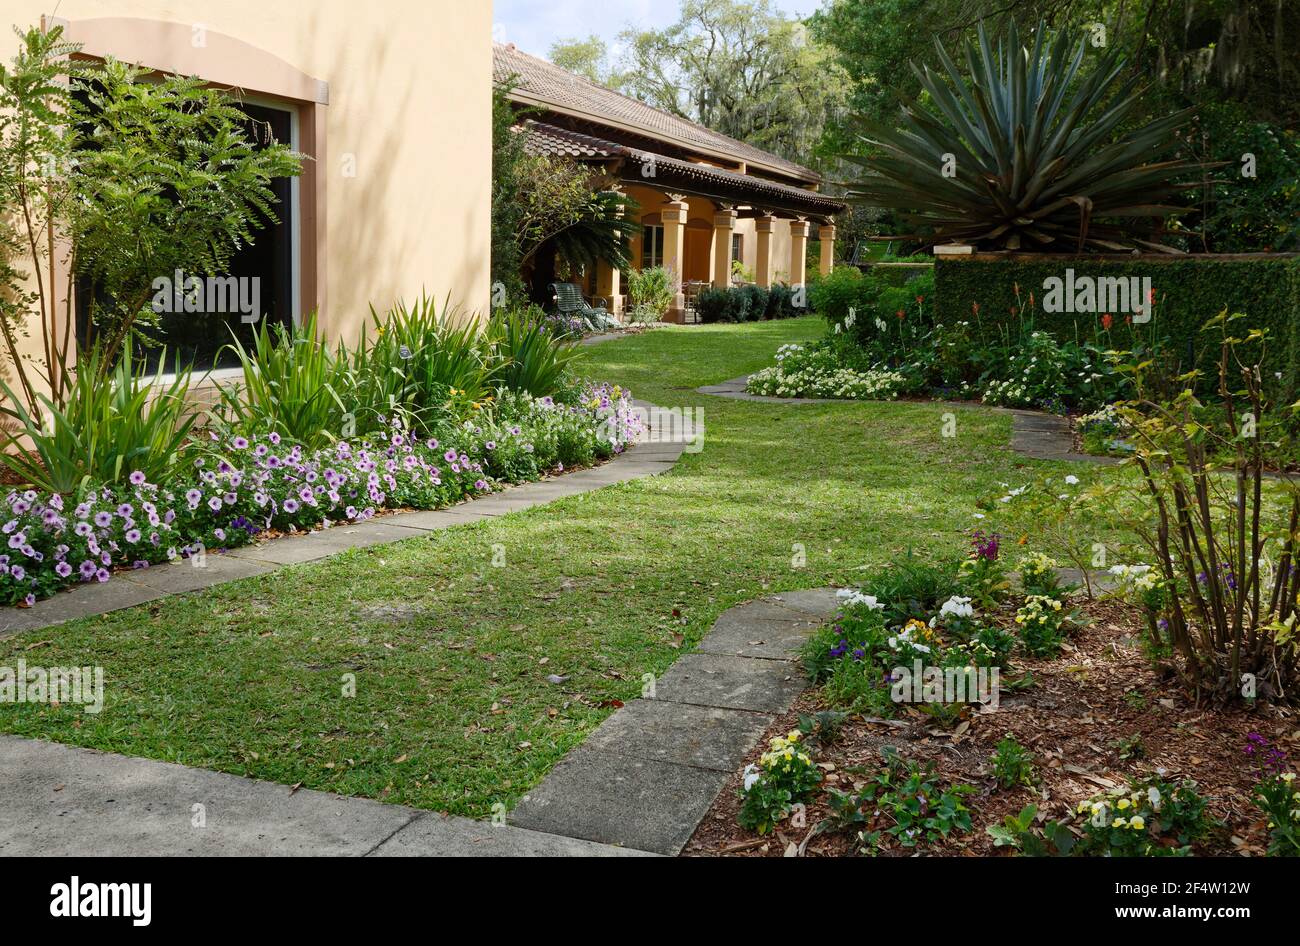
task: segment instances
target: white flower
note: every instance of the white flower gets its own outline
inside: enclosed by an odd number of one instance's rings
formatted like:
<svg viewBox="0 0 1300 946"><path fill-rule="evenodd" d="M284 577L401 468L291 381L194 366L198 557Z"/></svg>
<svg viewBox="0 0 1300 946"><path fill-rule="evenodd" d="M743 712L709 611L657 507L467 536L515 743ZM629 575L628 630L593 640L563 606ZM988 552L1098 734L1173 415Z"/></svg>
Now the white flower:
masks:
<svg viewBox="0 0 1300 946"><path fill-rule="evenodd" d="M747 792L761 779L761 773L757 766L751 763L747 765L743 773L743 790Z"/></svg>
<svg viewBox="0 0 1300 946"><path fill-rule="evenodd" d="M1065 481L1067 485L1077 485L1080 481L1078 477L1072 474L1065 477Z"/></svg>
<svg viewBox="0 0 1300 946"><path fill-rule="evenodd" d="M939 612L941 617L949 615L956 617L971 617L974 613L970 597L952 596L941 607Z"/></svg>

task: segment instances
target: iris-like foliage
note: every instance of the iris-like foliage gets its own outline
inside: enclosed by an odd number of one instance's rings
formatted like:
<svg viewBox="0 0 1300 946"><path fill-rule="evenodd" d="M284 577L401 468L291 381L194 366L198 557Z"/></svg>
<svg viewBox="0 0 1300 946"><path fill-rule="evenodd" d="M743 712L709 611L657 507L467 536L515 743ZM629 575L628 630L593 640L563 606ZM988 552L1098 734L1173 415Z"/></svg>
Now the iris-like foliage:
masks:
<svg viewBox="0 0 1300 946"><path fill-rule="evenodd" d="M938 71L912 64L929 102L906 101L897 128L860 119L860 137L870 153L846 158L864 168L867 176L849 185L848 196L853 202L888 207L915 231L907 236L925 243L966 242L983 249L1070 252L1169 248L1156 242L1168 216L1182 209L1169 201L1185 186L1177 179L1202 166L1176 156L1177 130L1190 119L1190 110L1177 112L1135 128L1126 126L1141 98L1137 77L1120 79L1126 63L1118 49L1100 50L1064 31L1054 34L1040 22L1031 49L1024 48L1014 22L994 50L981 23L976 42L966 41L966 76L937 41Z"/></svg>

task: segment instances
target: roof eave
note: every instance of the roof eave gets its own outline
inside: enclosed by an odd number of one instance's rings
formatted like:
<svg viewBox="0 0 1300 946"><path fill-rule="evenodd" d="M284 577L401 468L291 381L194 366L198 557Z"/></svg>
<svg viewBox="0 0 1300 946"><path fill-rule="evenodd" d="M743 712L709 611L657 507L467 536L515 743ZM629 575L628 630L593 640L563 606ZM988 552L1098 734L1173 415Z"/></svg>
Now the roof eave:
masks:
<svg viewBox="0 0 1300 946"><path fill-rule="evenodd" d="M743 160L732 155L702 146L697 143L642 125L620 121L592 111L560 105L517 86L509 91L509 98L518 104L544 108L550 111L663 141L692 152L718 160L744 164L749 168L756 168L768 173L807 183L820 185L823 179L813 172L797 173L747 158Z"/></svg>

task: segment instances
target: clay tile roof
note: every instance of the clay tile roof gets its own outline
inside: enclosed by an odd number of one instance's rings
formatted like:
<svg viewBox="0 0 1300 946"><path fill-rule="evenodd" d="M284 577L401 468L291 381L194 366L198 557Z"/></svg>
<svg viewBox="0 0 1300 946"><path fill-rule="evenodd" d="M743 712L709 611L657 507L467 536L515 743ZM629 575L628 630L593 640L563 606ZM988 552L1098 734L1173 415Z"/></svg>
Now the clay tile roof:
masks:
<svg viewBox="0 0 1300 946"><path fill-rule="evenodd" d="M515 97L525 103L542 105L588 117L598 122L602 119L635 129L649 136L707 155L715 155L752 165L757 168L811 183L820 182L819 175L805 167L588 81L537 57L524 53L513 46L494 43L494 76L498 82L514 75L516 83Z"/></svg>
<svg viewBox="0 0 1300 946"><path fill-rule="evenodd" d="M726 193L761 202L766 197L775 205L812 214L829 216L842 212L845 206L843 202L800 187L657 154L533 120L526 120L520 129L527 135L525 146L529 152L568 156L580 160L596 160L612 158L627 158L639 165L653 165L666 176L678 181L694 181L711 193Z"/></svg>

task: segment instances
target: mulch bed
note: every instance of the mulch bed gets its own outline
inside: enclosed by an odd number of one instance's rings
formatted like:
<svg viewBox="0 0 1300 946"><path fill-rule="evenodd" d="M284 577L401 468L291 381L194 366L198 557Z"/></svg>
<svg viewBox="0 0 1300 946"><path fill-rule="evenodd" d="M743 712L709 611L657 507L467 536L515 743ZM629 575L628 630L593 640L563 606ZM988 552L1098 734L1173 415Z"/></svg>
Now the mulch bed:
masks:
<svg viewBox="0 0 1300 946"><path fill-rule="evenodd" d="M1257 776L1243 751L1248 733L1256 732L1293 754L1300 750L1300 718L1294 710L1273 706L1225 709L1196 706L1181 693L1176 681L1152 666L1139 650L1139 623L1130 608L1114 602L1090 602L1083 609L1094 622L1079 632L1055 660L1018 659L1015 670L1031 670L1037 685L1015 694L1003 690L998 711L978 714L946 731L928 717L906 707L892 721L848 719L837 743L812 751L825 773L824 785L845 792L868 781L881 767L881 749L892 745L904 759L933 762L942 780L973 785L978 791L964 800L972 813L973 831L932 846L889 851L899 855L1000 856L1011 853L995 847L984 829L1034 802L1046 819L1072 819L1079 801L1159 770L1167 780L1195 779L1212 815L1227 824L1194 850L1201 855L1263 855L1267 844L1266 821L1249 799ZM762 839L737 825L741 772L736 772L682 853L689 856L792 856L828 810L821 796L808 805L805 827L795 828L783 820L773 834ZM996 784L989 759L997 742L1009 733L1034 753L1040 787L1003 790ZM825 709L815 688L804 693L790 713L777 720L745 762L756 762L772 736L797 728L799 715ZM852 832L812 836L803 856L855 855L859 847ZM1120 743L1135 738L1141 748L1122 759Z"/></svg>

